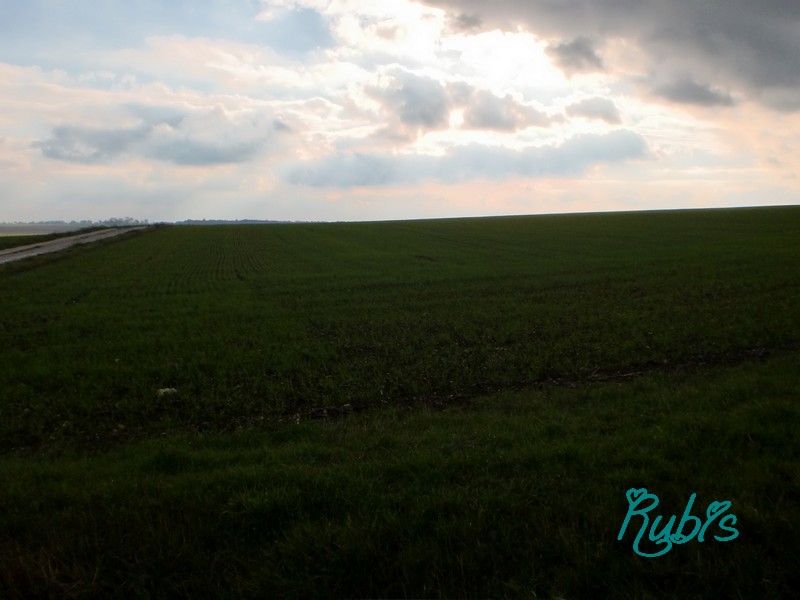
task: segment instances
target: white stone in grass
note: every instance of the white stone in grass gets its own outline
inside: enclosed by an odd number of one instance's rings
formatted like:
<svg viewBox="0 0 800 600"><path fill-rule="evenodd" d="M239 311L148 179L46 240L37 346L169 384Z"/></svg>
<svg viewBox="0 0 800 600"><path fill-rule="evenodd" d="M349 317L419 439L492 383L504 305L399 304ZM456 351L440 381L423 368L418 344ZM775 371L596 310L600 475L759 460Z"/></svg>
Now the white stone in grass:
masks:
<svg viewBox="0 0 800 600"><path fill-rule="evenodd" d="M175 388L161 388L157 390L157 392L158 396L162 396L174 394L178 392L179 391Z"/></svg>

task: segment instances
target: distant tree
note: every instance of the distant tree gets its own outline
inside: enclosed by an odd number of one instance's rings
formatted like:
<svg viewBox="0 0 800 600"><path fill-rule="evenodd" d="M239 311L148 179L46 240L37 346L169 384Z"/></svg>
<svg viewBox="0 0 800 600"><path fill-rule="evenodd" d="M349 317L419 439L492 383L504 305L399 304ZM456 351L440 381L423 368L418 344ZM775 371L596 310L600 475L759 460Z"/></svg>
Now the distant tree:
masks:
<svg viewBox="0 0 800 600"><path fill-rule="evenodd" d="M144 225L148 224L148 220L139 220L128 216L129 217L120 217L110 218L92 223L94 226L117 227L124 227Z"/></svg>

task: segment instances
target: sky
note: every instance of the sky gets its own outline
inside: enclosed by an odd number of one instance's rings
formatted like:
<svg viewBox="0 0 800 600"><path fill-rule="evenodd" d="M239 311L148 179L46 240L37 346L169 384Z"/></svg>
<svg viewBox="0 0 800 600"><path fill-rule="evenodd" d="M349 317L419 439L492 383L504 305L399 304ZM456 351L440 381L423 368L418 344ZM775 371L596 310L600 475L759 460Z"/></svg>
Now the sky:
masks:
<svg viewBox="0 0 800 600"><path fill-rule="evenodd" d="M165 221L188 219L367 220L795 204L800 202L800 4L797 0L425 0L0 0L0 221L76 220L121 217Z"/></svg>

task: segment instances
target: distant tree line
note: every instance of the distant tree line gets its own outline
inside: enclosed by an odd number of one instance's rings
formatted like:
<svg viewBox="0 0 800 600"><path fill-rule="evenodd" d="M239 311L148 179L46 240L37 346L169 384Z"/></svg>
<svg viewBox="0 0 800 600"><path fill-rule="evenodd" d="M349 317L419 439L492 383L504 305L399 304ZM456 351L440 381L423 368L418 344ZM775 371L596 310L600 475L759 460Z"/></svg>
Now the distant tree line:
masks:
<svg viewBox="0 0 800 600"><path fill-rule="evenodd" d="M20 225L55 225L68 226L76 228L101 227L123 227L149 225L148 219L141 220L130 217L117 217L98 221L86 220L74 220L70 221L56 220L28 222L17 221L9 224Z"/></svg>
<svg viewBox="0 0 800 600"><path fill-rule="evenodd" d="M267 224L284 223L297 222L295 221L260 220L258 219L239 219L235 220L215 219L188 219L180 221L176 221L175 225L214 225L237 224Z"/></svg>

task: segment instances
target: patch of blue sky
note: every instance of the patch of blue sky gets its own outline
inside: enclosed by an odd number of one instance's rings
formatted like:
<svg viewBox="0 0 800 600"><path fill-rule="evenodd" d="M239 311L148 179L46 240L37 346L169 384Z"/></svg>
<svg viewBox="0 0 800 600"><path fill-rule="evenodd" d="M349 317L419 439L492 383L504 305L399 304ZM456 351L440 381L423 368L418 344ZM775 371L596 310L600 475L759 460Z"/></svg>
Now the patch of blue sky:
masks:
<svg viewBox="0 0 800 600"><path fill-rule="evenodd" d="M306 8L300 8L285 13L272 20L261 22L257 30L252 33L250 41L256 41L264 43L277 52L295 57L312 51L334 47L334 41L327 23L323 16L315 10ZM258 39L251 39L254 34Z"/></svg>
<svg viewBox="0 0 800 600"><path fill-rule="evenodd" d="M147 37L173 35L235 40L242 43L264 44L281 53L297 56L317 49L332 47L334 42L326 20L319 12L306 8L291 9L271 21L256 20L261 4L250 0L225 1L213 0L173 1L139 0L134 2L79 0L66 1L50 0L27 0L23 2L3 2L0 6L0 61L26 66L54 67L79 55L141 46Z"/></svg>

